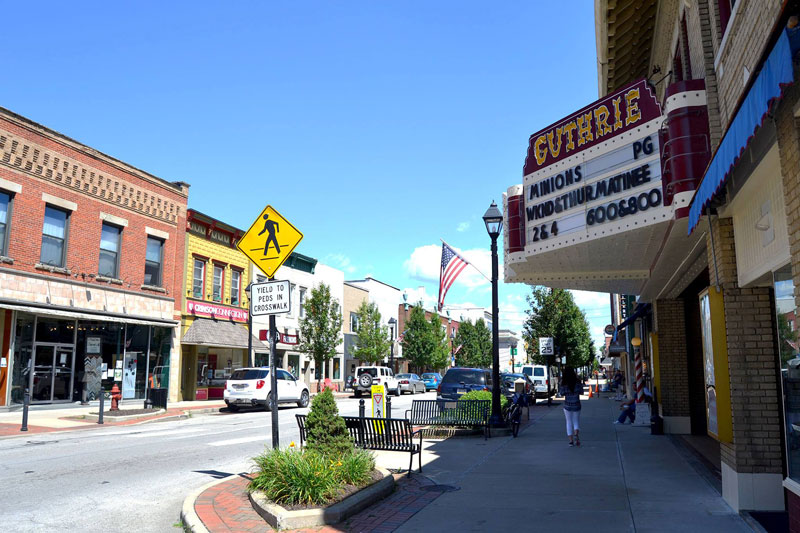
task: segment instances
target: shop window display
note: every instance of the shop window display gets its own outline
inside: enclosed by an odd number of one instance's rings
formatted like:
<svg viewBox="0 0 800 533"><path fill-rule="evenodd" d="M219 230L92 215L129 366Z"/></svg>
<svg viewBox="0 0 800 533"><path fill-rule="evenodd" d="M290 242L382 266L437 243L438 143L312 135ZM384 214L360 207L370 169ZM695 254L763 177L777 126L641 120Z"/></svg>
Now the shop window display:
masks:
<svg viewBox="0 0 800 533"><path fill-rule="evenodd" d="M128 325L126 329L125 353L123 365L122 388L123 399L144 398L145 394L147 367L147 361L150 327L145 325Z"/></svg>
<svg viewBox="0 0 800 533"><path fill-rule="evenodd" d="M17 313L16 326L15 331L11 391L11 403L22 403L25 390L29 385L29 377L30 367L33 350L34 331L35 319L34 315L25 313Z"/></svg>
<svg viewBox="0 0 800 533"><path fill-rule="evenodd" d="M791 274L791 267L788 265L774 272L774 282L776 318L785 406L784 404L786 428L788 473L790 478L800 482L800 350L798 344L798 332L796 328L796 309L794 297L794 287Z"/></svg>

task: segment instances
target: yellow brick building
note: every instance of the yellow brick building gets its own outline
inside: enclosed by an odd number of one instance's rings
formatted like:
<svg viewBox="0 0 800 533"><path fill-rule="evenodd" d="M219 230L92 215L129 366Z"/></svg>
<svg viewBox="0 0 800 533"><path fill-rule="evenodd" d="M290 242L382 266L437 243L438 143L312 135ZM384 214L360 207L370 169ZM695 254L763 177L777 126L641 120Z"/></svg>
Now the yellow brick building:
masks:
<svg viewBox="0 0 800 533"><path fill-rule="evenodd" d="M247 352L248 334L247 330L248 302L245 291L250 279L249 259L235 247L243 231L190 208L187 212L186 250L181 333L182 342L181 385L181 399L188 400L222 399L226 380L236 368L246 367L252 364ZM253 339L254 352L266 352L267 348L258 339Z"/></svg>

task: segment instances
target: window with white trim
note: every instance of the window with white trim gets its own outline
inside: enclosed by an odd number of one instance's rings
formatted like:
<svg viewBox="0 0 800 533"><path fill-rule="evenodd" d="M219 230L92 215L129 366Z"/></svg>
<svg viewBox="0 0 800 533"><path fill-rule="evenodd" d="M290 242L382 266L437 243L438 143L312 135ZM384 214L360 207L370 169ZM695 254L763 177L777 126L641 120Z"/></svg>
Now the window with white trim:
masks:
<svg viewBox="0 0 800 533"><path fill-rule="evenodd" d="M8 254L9 228L10 224L11 204L12 198L10 194L0 191L0 256L4 256Z"/></svg>
<svg viewBox="0 0 800 533"><path fill-rule="evenodd" d="M119 278L119 259L122 228L108 223L102 223L99 257L99 262L98 275L110 278Z"/></svg>
<svg viewBox="0 0 800 533"><path fill-rule="evenodd" d="M204 299L205 281L205 261L196 258L195 257L193 267L192 294L193 298L200 299Z"/></svg>
<svg viewBox="0 0 800 533"><path fill-rule="evenodd" d="M164 241L155 237L147 236L144 284L149 286L160 287L162 284L162 273L163 247Z"/></svg>
<svg viewBox="0 0 800 533"><path fill-rule="evenodd" d="M230 299L230 304L237 306L240 304L241 280L241 272L235 269L231 269L231 276Z"/></svg>
<svg viewBox="0 0 800 533"><path fill-rule="evenodd" d="M224 281L224 267L218 265L214 265L213 269L212 290L212 300L218 302L222 302L222 296Z"/></svg>

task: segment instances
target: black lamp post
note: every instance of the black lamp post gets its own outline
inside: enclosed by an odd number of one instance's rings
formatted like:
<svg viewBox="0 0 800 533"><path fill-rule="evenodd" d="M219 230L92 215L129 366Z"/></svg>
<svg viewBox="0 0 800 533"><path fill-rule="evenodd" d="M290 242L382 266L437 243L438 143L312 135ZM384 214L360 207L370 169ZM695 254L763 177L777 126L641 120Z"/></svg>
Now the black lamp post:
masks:
<svg viewBox="0 0 800 533"><path fill-rule="evenodd" d="M394 357L393 359L395 336L395 330L397 322L395 318L391 317L388 321L390 328L390 341L391 339L390 348L390 365L393 375L396 371L394 365Z"/></svg>
<svg viewBox="0 0 800 533"><path fill-rule="evenodd" d="M503 224L503 217L494 200L483 217L487 231L491 239L492 267L492 339L493 343L492 352L492 379L493 383L492 392L492 413L490 422L494 427L504 426L500 404L500 400L499 351L499 316L498 293L498 261L497 240L501 232Z"/></svg>

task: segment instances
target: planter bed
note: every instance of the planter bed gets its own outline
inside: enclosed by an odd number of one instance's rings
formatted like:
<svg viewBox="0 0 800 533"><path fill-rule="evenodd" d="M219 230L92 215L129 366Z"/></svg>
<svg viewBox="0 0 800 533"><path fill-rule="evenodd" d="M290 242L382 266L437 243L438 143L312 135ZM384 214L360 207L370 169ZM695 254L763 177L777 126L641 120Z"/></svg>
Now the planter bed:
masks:
<svg viewBox="0 0 800 533"><path fill-rule="evenodd" d="M372 474L372 482L368 485L359 489L353 486L346 486L334 500L323 506L290 505L285 507L268 500L261 491L253 491L249 493L249 499L255 510L269 525L277 529L294 529L333 524L340 522L390 494L394 489L395 481L391 473L383 468L376 467Z"/></svg>

